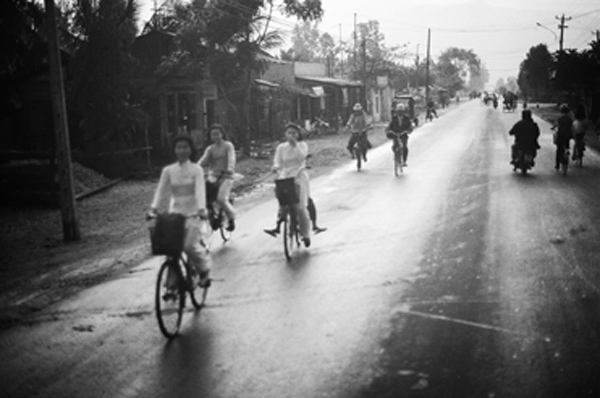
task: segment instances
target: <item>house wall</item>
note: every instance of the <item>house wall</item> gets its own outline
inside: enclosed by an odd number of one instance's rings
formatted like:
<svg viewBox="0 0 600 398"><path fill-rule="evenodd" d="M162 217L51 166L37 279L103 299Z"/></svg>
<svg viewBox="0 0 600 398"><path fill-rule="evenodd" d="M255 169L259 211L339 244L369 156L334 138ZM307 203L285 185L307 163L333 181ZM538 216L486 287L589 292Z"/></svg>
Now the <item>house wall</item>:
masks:
<svg viewBox="0 0 600 398"><path fill-rule="evenodd" d="M284 83L290 85L294 84L294 65L291 63L273 62L269 62L267 69L264 73L261 74L260 79L275 83Z"/></svg>
<svg viewBox="0 0 600 398"><path fill-rule="evenodd" d="M294 65L294 72L296 76L301 76L322 77L327 77L327 68L325 64L317 63L295 62Z"/></svg>

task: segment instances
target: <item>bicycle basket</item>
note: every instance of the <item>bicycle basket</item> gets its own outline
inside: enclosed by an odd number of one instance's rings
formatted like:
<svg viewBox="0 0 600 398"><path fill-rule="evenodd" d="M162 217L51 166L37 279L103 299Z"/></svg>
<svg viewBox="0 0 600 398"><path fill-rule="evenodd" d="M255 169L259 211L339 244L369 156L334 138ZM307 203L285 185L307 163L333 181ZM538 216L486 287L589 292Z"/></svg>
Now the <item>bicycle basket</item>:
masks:
<svg viewBox="0 0 600 398"><path fill-rule="evenodd" d="M177 256L183 250L185 237L185 225L186 219L184 215L171 213L172 214L162 214L158 215L154 226L150 228L152 255L160 255Z"/></svg>
<svg viewBox="0 0 600 398"><path fill-rule="evenodd" d="M276 188L276 196L281 206L293 205L299 202L298 194L296 190L295 178L287 178L275 180Z"/></svg>
<svg viewBox="0 0 600 398"><path fill-rule="evenodd" d="M206 196L206 200L207 204L213 203L217 199L219 188L220 187L218 182L211 182L207 181L205 184Z"/></svg>

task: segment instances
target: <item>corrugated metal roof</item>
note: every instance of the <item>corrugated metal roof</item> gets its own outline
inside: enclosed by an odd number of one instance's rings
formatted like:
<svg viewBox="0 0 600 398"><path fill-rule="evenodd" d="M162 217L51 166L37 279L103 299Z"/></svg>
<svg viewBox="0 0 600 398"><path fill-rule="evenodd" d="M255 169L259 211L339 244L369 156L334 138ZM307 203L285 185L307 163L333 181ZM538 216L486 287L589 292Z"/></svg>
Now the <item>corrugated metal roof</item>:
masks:
<svg viewBox="0 0 600 398"><path fill-rule="evenodd" d="M297 79L313 82L325 84L330 84L344 87L345 86L359 87L363 85L361 81L353 81L344 79L340 79L328 77L301 76L296 76Z"/></svg>

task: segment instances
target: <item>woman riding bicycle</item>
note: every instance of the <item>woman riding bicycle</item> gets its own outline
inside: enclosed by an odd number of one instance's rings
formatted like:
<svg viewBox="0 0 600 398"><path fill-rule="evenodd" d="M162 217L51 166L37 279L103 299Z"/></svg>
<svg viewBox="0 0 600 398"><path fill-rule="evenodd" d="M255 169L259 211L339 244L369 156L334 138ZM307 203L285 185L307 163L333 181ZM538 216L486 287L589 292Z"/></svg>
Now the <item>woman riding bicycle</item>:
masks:
<svg viewBox="0 0 600 398"><path fill-rule="evenodd" d="M198 215L199 217L186 219L186 228L184 250L190 263L198 272L200 276L200 285L207 283L210 269L210 263L207 249L202 240L202 224L207 216L205 201L205 185L203 169L191 161L195 156L195 147L192 140L189 136L177 136L174 141L174 150L177 160L174 164L164 167L150 208L151 213L156 215L160 206L164 199L169 199L169 213L176 213L188 216Z"/></svg>
<svg viewBox="0 0 600 398"><path fill-rule="evenodd" d="M406 162L408 154L408 148L407 144L408 140L408 136L412 131L412 123L406 112L406 106L400 102L395 109L395 113L386 130L386 135L388 138L393 140L393 144L392 151L395 152L399 145L399 140L402 144L404 162L402 166L406 167ZM406 133L404 134L398 137L398 133Z"/></svg>
<svg viewBox="0 0 600 398"><path fill-rule="evenodd" d="M209 129L210 136L213 143L206 150L202 158L198 163L202 168L208 168L208 181L219 185L216 201L224 211L229 221L227 228L228 232L235 230L235 223L236 213L229 199L231 190L233 185L233 177L235 170L235 164L236 160L235 153L235 149L232 143L227 140L224 127L219 124L213 124Z"/></svg>
<svg viewBox="0 0 600 398"><path fill-rule="evenodd" d="M311 243L310 236L310 225L309 216L307 208L309 193L309 177L306 168L306 159L308 155L308 147L305 141L300 141L301 134L301 130L299 126L291 123L287 125L285 130L286 142L282 143L277 146L274 158L272 170L278 173L278 179L283 179L293 177L295 180L296 189L298 193L298 203L294 205L299 222L300 234L306 247L309 247Z"/></svg>

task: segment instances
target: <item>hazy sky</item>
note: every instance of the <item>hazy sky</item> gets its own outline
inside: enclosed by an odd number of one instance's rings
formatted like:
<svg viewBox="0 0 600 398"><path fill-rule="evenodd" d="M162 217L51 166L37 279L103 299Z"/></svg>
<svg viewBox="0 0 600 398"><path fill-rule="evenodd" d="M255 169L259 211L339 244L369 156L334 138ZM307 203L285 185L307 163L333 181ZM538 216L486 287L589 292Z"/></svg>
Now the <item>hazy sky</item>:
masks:
<svg viewBox="0 0 600 398"><path fill-rule="evenodd" d="M600 0L375 0L321 0L326 13L319 25L319 31L329 33L338 41L340 37L340 27L342 40L351 40L355 12L357 23L378 20L387 46L407 44L411 55L407 62L413 62L418 47L421 60L426 56L427 28L431 28L431 55L434 59L445 49L451 46L473 50L483 60L491 75L489 84L493 89L499 77L517 76L520 64L529 48L540 43L546 43L551 51L557 51L559 32L557 16L571 17L564 32L564 48L585 49L593 38L592 31L600 29ZM272 25L284 33L288 40L295 21L278 15ZM138 0L142 6L141 19L148 20L155 0ZM537 26L538 22L545 27Z"/></svg>

